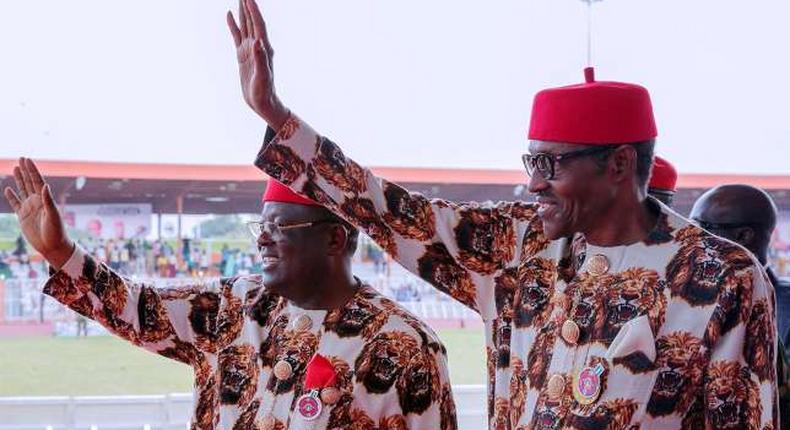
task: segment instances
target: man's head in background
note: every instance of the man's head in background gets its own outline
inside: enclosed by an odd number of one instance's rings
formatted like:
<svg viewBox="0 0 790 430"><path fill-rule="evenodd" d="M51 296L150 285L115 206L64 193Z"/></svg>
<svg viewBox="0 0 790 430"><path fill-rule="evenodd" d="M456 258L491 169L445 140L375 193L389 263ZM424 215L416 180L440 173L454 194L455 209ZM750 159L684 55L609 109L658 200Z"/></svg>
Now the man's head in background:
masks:
<svg viewBox="0 0 790 430"><path fill-rule="evenodd" d="M690 218L702 227L712 233L740 244L751 251L762 264L766 264L768 250L773 232L776 226L777 214L777 208L771 197L762 189L742 184L729 184L715 187L709 190L697 199L692 208Z"/></svg>
<svg viewBox="0 0 790 430"><path fill-rule="evenodd" d="M674 196L676 192L677 172L674 166L665 159L659 156L655 156L651 175L648 187L648 194L654 197L668 206L672 206Z"/></svg>

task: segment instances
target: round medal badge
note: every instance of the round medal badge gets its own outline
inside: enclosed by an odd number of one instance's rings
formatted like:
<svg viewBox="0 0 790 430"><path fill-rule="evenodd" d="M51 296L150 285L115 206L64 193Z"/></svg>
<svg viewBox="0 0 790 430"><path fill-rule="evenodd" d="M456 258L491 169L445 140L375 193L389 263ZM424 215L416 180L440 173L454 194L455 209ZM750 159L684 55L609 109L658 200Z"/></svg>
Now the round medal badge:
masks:
<svg viewBox="0 0 790 430"><path fill-rule="evenodd" d="M309 421L316 419L321 414L322 408L322 403L318 397L312 393L301 395L301 397L297 400L297 409L301 417Z"/></svg>
<svg viewBox="0 0 790 430"><path fill-rule="evenodd" d="M601 376L604 370L603 366L599 364L594 367L586 367L577 375L574 385L574 396L578 403L584 405L588 405L596 402L601 393Z"/></svg>

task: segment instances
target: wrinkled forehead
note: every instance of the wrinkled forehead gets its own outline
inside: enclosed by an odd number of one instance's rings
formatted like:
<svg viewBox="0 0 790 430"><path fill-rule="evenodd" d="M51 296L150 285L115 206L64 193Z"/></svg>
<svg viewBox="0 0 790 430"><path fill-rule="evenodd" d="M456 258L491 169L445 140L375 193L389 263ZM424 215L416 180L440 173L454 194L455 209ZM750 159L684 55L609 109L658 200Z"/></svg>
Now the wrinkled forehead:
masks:
<svg viewBox="0 0 790 430"><path fill-rule="evenodd" d="M577 144L573 143L536 140L529 140L528 150L530 154L542 153L557 154L589 148L594 145Z"/></svg>

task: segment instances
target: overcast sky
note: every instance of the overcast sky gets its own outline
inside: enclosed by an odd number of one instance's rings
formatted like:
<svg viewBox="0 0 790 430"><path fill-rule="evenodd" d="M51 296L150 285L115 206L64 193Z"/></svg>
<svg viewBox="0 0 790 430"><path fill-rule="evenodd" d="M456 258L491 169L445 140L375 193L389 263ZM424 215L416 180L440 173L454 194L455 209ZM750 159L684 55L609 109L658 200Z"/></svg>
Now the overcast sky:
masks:
<svg viewBox="0 0 790 430"><path fill-rule="evenodd" d="M266 0L262 4L276 54L276 80L283 102L320 131L336 140L351 156L368 165L519 168L532 97L539 88L580 82L586 59L586 6L579 0L400 0ZM36 158L198 163L250 163L260 143L265 125L242 103L233 48L224 21L224 12L236 4L228 1L161 0L109 1L4 0L0 5L0 157L32 156ZM688 0L603 0L594 9L594 57L598 79L640 82L651 90L659 128L658 152L675 162L681 172L790 173L790 47L790 3L785 0L740 1Z"/></svg>

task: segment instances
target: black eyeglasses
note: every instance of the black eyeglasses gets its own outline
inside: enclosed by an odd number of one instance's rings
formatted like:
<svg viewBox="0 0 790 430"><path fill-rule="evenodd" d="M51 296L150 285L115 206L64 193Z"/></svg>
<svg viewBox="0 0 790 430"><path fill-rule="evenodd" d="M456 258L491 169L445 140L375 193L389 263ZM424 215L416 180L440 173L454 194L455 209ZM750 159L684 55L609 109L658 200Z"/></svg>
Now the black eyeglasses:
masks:
<svg viewBox="0 0 790 430"><path fill-rule="evenodd" d="M566 160L581 157L594 155L613 151L613 147L594 147L585 149L558 154L543 153L531 154L522 154L522 161L529 175L532 176L536 171L540 173L545 180L551 180L555 177L557 163Z"/></svg>
<svg viewBox="0 0 790 430"><path fill-rule="evenodd" d="M737 228L748 227L752 228L761 226L757 223L750 223L746 222L740 223L715 223L702 220L695 218L691 220L700 227L706 230L711 231L715 231L728 230Z"/></svg>
<svg viewBox="0 0 790 430"><path fill-rule="evenodd" d="M253 238L256 242L264 232L270 235L274 239L278 239L283 237L285 231L301 228L305 228L325 223L337 223L337 220L329 219L322 219L320 220L287 224L280 224L269 221L251 221L246 223L249 231Z"/></svg>

